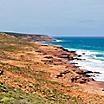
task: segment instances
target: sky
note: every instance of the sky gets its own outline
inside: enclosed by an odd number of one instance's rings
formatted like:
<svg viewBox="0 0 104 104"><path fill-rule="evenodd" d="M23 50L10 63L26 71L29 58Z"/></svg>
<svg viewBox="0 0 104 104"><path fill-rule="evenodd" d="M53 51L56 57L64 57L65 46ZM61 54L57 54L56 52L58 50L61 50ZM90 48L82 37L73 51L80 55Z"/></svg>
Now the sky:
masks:
<svg viewBox="0 0 104 104"><path fill-rule="evenodd" d="M17 32L30 33L43 34L65 36L104 36L104 0L0 0L0 31L6 31Z"/></svg>

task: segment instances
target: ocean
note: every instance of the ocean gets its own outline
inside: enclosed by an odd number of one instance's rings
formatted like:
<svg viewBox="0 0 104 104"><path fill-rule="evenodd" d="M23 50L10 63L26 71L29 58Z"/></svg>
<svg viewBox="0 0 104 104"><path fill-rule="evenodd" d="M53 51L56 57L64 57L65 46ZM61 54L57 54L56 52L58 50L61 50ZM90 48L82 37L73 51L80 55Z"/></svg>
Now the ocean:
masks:
<svg viewBox="0 0 104 104"><path fill-rule="evenodd" d="M95 80L100 81L104 81L104 37L55 37L53 38L57 41L52 42L48 42L49 44L53 44L62 46L67 49L71 50L76 51L77 54L82 55L80 58L83 60L74 60L70 63L77 63L76 66L80 66L81 69L89 70L95 72L100 72L100 74L95 74L94 72L92 76Z"/></svg>

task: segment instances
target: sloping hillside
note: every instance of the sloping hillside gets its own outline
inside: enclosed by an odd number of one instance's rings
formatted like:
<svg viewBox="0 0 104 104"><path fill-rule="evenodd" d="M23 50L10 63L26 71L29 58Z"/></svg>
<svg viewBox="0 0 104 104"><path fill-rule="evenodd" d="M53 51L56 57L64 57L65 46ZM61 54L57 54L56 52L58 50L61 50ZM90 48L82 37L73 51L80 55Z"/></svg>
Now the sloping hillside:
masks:
<svg viewBox="0 0 104 104"><path fill-rule="evenodd" d="M0 103L3 104L103 104L102 102L104 101L103 97L104 96L93 93L88 93L84 91L82 87L78 84L76 83L86 83L90 81L92 81L93 80L85 76L80 75L79 72L83 74L83 70L81 71L73 65L67 63L67 61L71 59L72 57L76 56L75 52L70 51L66 50L61 47L50 45L44 45L34 42L28 42L25 40L16 36L5 33L0 33ZM71 80L75 78L77 77L77 79L75 80Z"/></svg>

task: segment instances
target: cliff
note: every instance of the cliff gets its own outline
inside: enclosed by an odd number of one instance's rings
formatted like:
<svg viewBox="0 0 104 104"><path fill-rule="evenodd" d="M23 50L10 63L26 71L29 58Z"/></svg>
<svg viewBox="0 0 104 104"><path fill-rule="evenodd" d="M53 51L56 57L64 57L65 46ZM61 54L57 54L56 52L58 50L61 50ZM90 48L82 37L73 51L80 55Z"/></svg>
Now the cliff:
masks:
<svg viewBox="0 0 104 104"><path fill-rule="evenodd" d="M52 41L52 37L51 39L48 35L34 34L26 34L20 33L6 32L1 32L1 34L5 34L9 35L22 39L29 41Z"/></svg>

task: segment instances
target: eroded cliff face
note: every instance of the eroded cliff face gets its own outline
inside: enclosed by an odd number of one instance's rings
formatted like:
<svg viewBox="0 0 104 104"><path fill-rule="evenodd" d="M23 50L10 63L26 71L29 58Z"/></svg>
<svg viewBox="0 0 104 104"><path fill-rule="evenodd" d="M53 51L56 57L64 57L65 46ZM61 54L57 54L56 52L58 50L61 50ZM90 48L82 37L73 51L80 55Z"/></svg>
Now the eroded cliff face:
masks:
<svg viewBox="0 0 104 104"><path fill-rule="evenodd" d="M5 32L1 32L1 34L5 34L13 36L18 38L23 39L27 41L52 41L52 38L47 35L35 34L25 34L19 33Z"/></svg>
<svg viewBox="0 0 104 104"><path fill-rule="evenodd" d="M80 70L79 68L74 65L68 63L68 61L74 59L72 58L78 55L73 51L69 51L65 49L62 47L51 45L46 45L35 42L30 42L26 41L27 39L20 38L20 36L10 35L9 35L5 33L1 33L0 36L0 103L5 104L9 104L7 103L14 104L23 104L21 103L30 104L60 104L103 104L104 100L104 97L91 86L91 87L87 86L89 82L93 82L93 80L86 76L84 70Z"/></svg>

